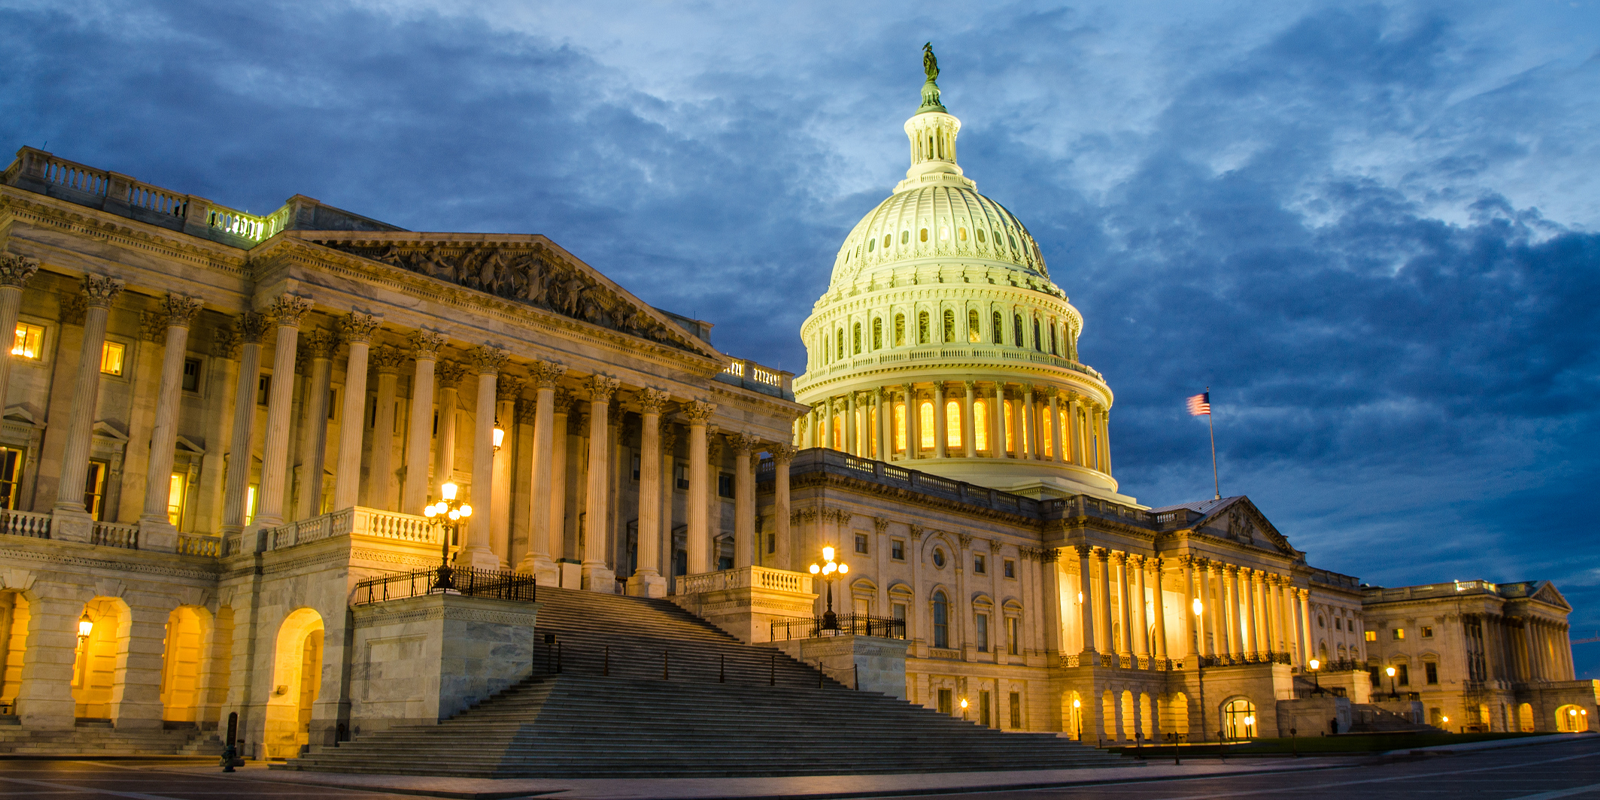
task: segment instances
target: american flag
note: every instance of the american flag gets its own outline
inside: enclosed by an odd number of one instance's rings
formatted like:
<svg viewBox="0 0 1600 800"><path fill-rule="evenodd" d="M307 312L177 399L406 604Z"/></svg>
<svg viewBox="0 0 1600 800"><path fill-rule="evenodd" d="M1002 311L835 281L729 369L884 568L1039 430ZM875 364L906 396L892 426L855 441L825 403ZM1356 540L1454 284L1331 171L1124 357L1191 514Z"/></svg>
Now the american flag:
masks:
<svg viewBox="0 0 1600 800"><path fill-rule="evenodd" d="M1208 416L1212 413L1209 398L1209 392L1203 392L1203 393L1192 396L1187 399L1187 408L1191 416Z"/></svg>

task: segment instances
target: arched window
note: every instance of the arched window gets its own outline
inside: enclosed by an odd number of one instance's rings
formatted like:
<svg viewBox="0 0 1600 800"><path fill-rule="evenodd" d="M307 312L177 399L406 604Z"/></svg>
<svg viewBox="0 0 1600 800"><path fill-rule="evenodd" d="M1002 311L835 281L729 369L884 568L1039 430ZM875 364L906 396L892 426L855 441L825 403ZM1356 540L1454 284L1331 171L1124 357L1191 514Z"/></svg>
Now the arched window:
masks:
<svg viewBox="0 0 1600 800"><path fill-rule="evenodd" d="M1014 315L1014 336L1013 345L1020 347L1026 347L1026 342L1023 324L1023 320L1020 314Z"/></svg>
<svg viewBox="0 0 1600 800"><path fill-rule="evenodd" d="M953 343L955 339L955 320L954 311L950 309L946 309L943 313L942 318L943 325L942 338L944 343Z"/></svg>
<svg viewBox="0 0 1600 800"><path fill-rule="evenodd" d="M927 228L921 228L919 232L919 241L923 243L927 242L929 238L929 233Z"/></svg>
<svg viewBox="0 0 1600 800"><path fill-rule="evenodd" d="M867 252L870 253L874 251L876 243L876 237L868 240L867 247Z"/></svg>
<svg viewBox="0 0 1600 800"><path fill-rule="evenodd" d="M896 452L905 452L907 445L907 430L906 407L904 403L895 403L893 409L894 441L893 445Z"/></svg>
<svg viewBox="0 0 1600 800"><path fill-rule="evenodd" d="M861 354L862 350L862 332L860 322L853 323L853 337L852 341L853 347L853 354Z"/></svg>
<svg viewBox="0 0 1600 800"><path fill-rule="evenodd" d="M979 313L976 309L969 309L967 323L968 343L978 343L981 337Z"/></svg>
<svg viewBox="0 0 1600 800"><path fill-rule="evenodd" d="M918 313L918 344L927 344L931 341L929 312L923 311Z"/></svg>
<svg viewBox="0 0 1600 800"><path fill-rule="evenodd" d="M884 241L883 245L886 249L890 247L892 243L892 234L886 234L884 237Z"/></svg>
<svg viewBox="0 0 1600 800"><path fill-rule="evenodd" d="M967 229L963 226L957 228L957 237L959 241L966 241L968 237L967 236Z"/></svg>
<svg viewBox="0 0 1600 800"><path fill-rule="evenodd" d="M903 314L896 314L894 318L894 347L900 347L905 345L905 318Z"/></svg>
<svg viewBox="0 0 1600 800"><path fill-rule="evenodd" d="M1050 327L1050 334L1049 338L1050 346L1050 353L1053 355L1058 355L1057 342L1057 328L1053 322Z"/></svg>
<svg viewBox="0 0 1600 800"><path fill-rule="evenodd" d="M994 311L992 315L992 335L993 343L998 344L1003 344L1003 327L1002 316L999 311Z"/></svg>
<svg viewBox="0 0 1600 800"><path fill-rule="evenodd" d="M840 450L844 450L844 428L842 415L837 413L833 415L832 422L833 435L832 440L829 445L830 449Z"/></svg>
<svg viewBox="0 0 1600 800"><path fill-rule="evenodd" d="M873 319L872 347L874 351L882 349L883 345L883 329L881 317Z"/></svg>
<svg viewBox="0 0 1600 800"><path fill-rule="evenodd" d="M933 594L933 644L934 648L949 649L949 627L948 623L949 611L949 603L947 597L941 589Z"/></svg>
<svg viewBox="0 0 1600 800"><path fill-rule="evenodd" d="M947 400L945 409L947 441L947 448L962 448L962 435L961 402L954 400Z"/></svg>
<svg viewBox="0 0 1600 800"><path fill-rule="evenodd" d="M1232 740L1254 738L1256 734L1256 708L1248 699L1238 698L1228 702L1223 709L1225 738Z"/></svg>
<svg viewBox="0 0 1600 800"><path fill-rule="evenodd" d="M976 229L977 242L981 243L985 243L986 239L984 229Z"/></svg>
<svg viewBox="0 0 1600 800"><path fill-rule="evenodd" d="M1013 415L1013 403L1007 402L1002 404L1003 419L1004 449L1009 453L1015 451L1015 421Z"/></svg>
<svg viewBox="0 0 1600 800"><path fill-rule="evenodd" d="M974 401L974 446L977 451L986 451L988 447L988 430L989 424L988 417L987 402L981 398Z"/></svg>
<svg viewBox="0 0 1600 800"><path fill-rule="evenodd" d="M905 245L909 243L909 236L910 238L909 230L905 230L907 231L902 231L901 240L901 244Z"/></svg>
<svg viewBox="0 0 1600 800"><path fill-rule="evenodd" d="M865 438L867 457L875 459L881 458L877 451L878 447L879 413L877 406L870 406L867 410L867 432Z"/></svg>
<svg viewBox="0 0 1600 800"><path fill-rule="evenodd" d="M1043 350L1040 326L1039 320L1036 317L1033 321L1033 341L1036 350L1042 352Z"/></svg>
<svg viewBox="0 0 1600 800"><path fill-rule="evenodd" d="M836 353L836 358L841 359L845 357L845 347L844 332L842 328L838 328L835 333Z"/></svg>
<svg viewBox="0 0 1600 800"><path fill-rule="evenodd" d="M924 449L931 449L935 446L934 429L934 409L931 401L924 400L919 405L919 448Z"/></svg>

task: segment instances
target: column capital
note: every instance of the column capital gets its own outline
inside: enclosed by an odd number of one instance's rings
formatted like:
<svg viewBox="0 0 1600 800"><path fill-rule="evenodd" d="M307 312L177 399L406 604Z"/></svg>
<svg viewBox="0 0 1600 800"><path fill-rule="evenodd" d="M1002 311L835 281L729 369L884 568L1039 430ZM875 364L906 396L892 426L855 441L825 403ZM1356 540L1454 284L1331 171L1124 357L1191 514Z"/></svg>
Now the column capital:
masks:
<svg viewBox="0 0 1600 800"><path fill-rule="evenodd" d="M1106 558L1108 562L1121 565L1128 563L1128 554L1121 551L1109 551Z"/></svg>
<svg viewBox="0 0 1600 800"><path fill-rule="evenodd" d="M555 393L553 399L553 413L559 415L570 415L576 402L576 398L568 391L564 389L558 389Z"/></svg>
<svg viewBox="0 0 1600 800"><path fill-rule="evenodd" d="M124 283L121 279L107 276L100 276L87 274L83 277L80 294L86 306L92 308L109 308L117 296L123 291Z"/></svg>
<svg viewBox="0 0 1600 800"><path fill-rule="evenodd" d="M958 532L956 535L960 549L963 550L969 550L973 539L972 535Z"/></svg>
<svg viewBox="0 0 1600 800"><path fill-rule="evenodd" d="M1111 552L1108 548L1100 547L1093 547L1093 554L1096 559L1105 564L1110 562Z"/></svg>
<svg viewBox="0 0 1600 800"><path fill-rule="evenodd" d="M435 373L442 386L456 386L466 373L466 367L462 363L452 360L442 360L437 365Z"/></svg>
<svg viewBox="0 0 1600 800"><path fill-rule="evenodd" d="M908 526L910 536L914 542L919 541L925 531L924 527L914 524Z"/></svg>
<svg viewBox="0 0 1600 800"><path fill-rule="evenodd" d="M743 432L729 433L726 437L729 445L736 457L741 457L751 452L757 446L757 440L752 436Z"/></svg>
<svg viewBox="0 0 1600 800"><path fill-rule="evenodd" d="M768 445L767 449L772 455L775 461L779 463L790 463L798 452L797 448L786 442L779 442Z"/></svg>
<svg viewBox="0 0 1600 800"><path fill-rule="evenodd" d="M708 402L696 400L685 404L683 411L692 424L705 424L716 410L716 405Z"/></svg>
<svg viewBox="0 0 1600 800"><path fill-rule="evenodd" d="M469 351L468 356L479 375L497 375L509 358L509 352L505 349L490 345L479 345Z"/></svg>
<svg viewBox="0 0 1600 800"><path fill-rule="evenodd" d="M620 379L610 376L597 373L590 377L588 384L592 402L609 403L620 384Z"/></svg>
<svg viewBox="0 0 1600 800"><path fill-rule="evenodd" d="M232 327L218 327L213 330L211 343L212 347L212 355L216 357L232 359L237 357L237 352L240 338L238 330Z"/></svg>
<svg viewBox="0 0 1600 800"><path fill-rule="evenodd" d="M520 398L523 389L527 382L526 377L508 372L501 372L497 380L496 387L497 401L509 401L514 402Z"/></svg>
<svg viewBox="0 0 1600 800"><path fill-rule="evenodd" d="M39 261L35 258L0 251L0 287L9 286L24 287L39 269Z"/></svg>
<svg viewBox="0 0 1600 800"><path fill-rule="evenodd" d="M676 424L668 420L663 419L659 424L661 453L668 456L672 455L676 445L678 437L677 428Z"/></svg>
<svg viewBox="0 0 1600 800"><path fill-rule="evenodd" d="M268 319L263 315L252 312L245 312L236 319L235 330L240 343L247 344L259 344L270 326Z"/></svg>
<svg viewBox="0 0 1600 800"><path fill-rule="evenodd" d="M424 329L420 329L408 337L410 356L416 360L437 360L439 352L446 342L445 337L435 332Z"/></svg>
<svg viewBox="0 0 1600 800"><path fill-rule="evenodd" d="M330 359L338 343L337 339L332 332L324 328L317 328L304 335L303 340L312 359Z"/></svg>
<svg viewBox="0 0 1600 800"><path fill-rule="evenodd" d="M347 343L370 343L375 330L381 323L379 319L373 315L361 312L353 311L339 320L339 331L341 339Z"/></svg>
<svg viewBox="0 0 1600 800"><path fill-rule="evenodd" d="M637 393L637 398L642 414L652 414L659 415L670 400L670 396L666 391L648 387Z"/></svg>
<svg viewBox="0 0 1600 800"><path fill-rule="evenodd" d="M725 445L723 436L719 434L717 426L713 425L709 425L706 429L706 435L708 459L712 464L717 464L720 460Z"/></svg>
<svg viewBox="0 0 1600 800"><path fill-rule="evenodd" d="M170 293L160 301L160 314L164 315L167 327L190 327L203 302L202 298L174 293Z"/></svg>
<svg viewBox="0 0 1600 800"><path fill-rule="evenodd" d="M1148 556L1144 558L1144 564L1147 570L1155 573L1160 574L1164 565L1162 557L1157 556Z"/></svg>
<svg viewBox="0 0 1600 800"><path fill-rule="evenodd" d="M397 374L407 358L407 354L398 348L388 344L384 344L374 349L370 357L372 365L379 374Z"/></svg>
<svg viewBox="0 0 1600 800"><path fill-rule="evenodd" d="M298 328L305 314L310 311L312 304L308 298L290 294L284 294L274 299L268 307L263 310L263 314L271 318L277 326Z"/></svg>
<svg viewBox="0 0 1600 800"><path fill-rule="evenodd" d="M1094 557L1096 548L1087 544L1070 545L1078 554L1080 558L1084 559Z"/></svg>
<svg viewBox="0 0 1600 800"><path fill-rule="evenodd" d="M566 374L567 366L554 362L537 360L530 365L530 376L535 388L555 388L560 380Z"/></svg>

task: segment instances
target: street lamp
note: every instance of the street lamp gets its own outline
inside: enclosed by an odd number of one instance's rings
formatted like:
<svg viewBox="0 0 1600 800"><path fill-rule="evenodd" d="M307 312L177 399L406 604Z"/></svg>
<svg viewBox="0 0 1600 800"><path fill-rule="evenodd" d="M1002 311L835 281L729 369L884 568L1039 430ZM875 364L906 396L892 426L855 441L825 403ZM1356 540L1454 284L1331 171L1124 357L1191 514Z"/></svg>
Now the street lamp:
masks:
<svg viewBox="0 0 1600 800"><path fill-rule="evenodd" d="M1203 670L1203 657L1200 653L1199 641L1202 622L1201 617L1204 607L1202 601L1195 597L1192 601L1192 611L1195 616L1195 622L1193 626L1193 638L1200 706L1202 719L1200 728L1201 742L1206 741L1206 732L1208 727L1206 702L1204 695Z"/></svg>
<svg viewBox="0 0 1600 800"><path fill-rule="evenodd" d="M1395 690L1395 677L1397 670L1393 665L1386 668L1386 673L1390 680L1391 686L1391 698L1397 698L1397 694Z"/></svg>
<svg viewBox="0 0 1600 800"><path fill-rule="evenodd" d="M441 563L436 572L436 578L429 592L449 592L455 590L452 576L453 571L449 564L449 553L451 537L459 537L459 530L462 520L471 516L472 511L471 506L457 499L459 488L452 482L447 482L441 486L441 500L437 503L427 506L423 512L425 517L431 520L441 516L449 521L440 523L441 531Z"/></svg>
<svg viewBox="0 0 1600 800"><path fill-rule="evenodd" d="M834 562L835 549L829 545L822 548L822 554L825 564L821 565L814 563L808 569L813 576L819 576L827 583L827 610L823 618L822 630L839 631L837 617L833 609L833 594L832 585L835 580L848 573L848 566L842 562L838 563Z"/></svg>
<svg viewBox="0 0 1600 800"><path fill-rule="evenodd" d="M962 720L965 721L968 708L968 700L963 696L960 701L960 706L962 714Z"/></svg>
<svg viewBox="0 0 1600 800"><path fill-rule="evenodd" d="M1251 738L1253 727L1255 723L1255 719L1254 715L1247 715L1242 720L1245 727L1243 738Z"/></svg>
<svg viewBox="0 0 1600 800"><path fill-rule="evenodd" d="M492 441L493 449L498 452L501 449L506 432L502 427L497 417L492 430Z"/></svg>
<svg viewBox="0 0 1600 800"><path fill-rule="evenodd" d="M1321 663L1318 659L1314 658L1309 660L1308 665L1313 675L1317 694L1321 694L1319 674Z"/></svg>
<svg viewBox="0 0 1600 800"><path fill-rule="evenodd" d="M78 622L77 627L77 635L80 646L87 640L92 633L93 626L93 622L86 610Z"/></svg>
<svg viewBox="0 0 1600 800"><path fill-rule="evenodd" d="M1082 726L1081 703L1079 699L1074 698L1072 702L1077 731L1077 738L1081 743L1082 739Z"/></svg>

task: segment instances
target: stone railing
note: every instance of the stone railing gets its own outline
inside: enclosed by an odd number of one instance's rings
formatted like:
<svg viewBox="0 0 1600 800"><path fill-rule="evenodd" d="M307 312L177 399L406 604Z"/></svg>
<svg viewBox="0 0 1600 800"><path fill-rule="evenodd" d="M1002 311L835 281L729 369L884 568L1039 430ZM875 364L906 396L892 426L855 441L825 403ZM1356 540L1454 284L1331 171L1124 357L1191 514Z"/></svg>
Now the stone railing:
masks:
<svg viewBox="0 0 1600 800"><path fill-rule="evenodd" d="M793 373L764 367L751 360L735 358L729 366L715 378L720 381L785 399L793 400Z"/></svg>
<svg viewBox="0 0 1600 800"><path fill-rule="evenodd" d="M17 153L17 158L0 176L0 183L17 186L81 205L89 206L140 221L232 244L253 244L271 237L287 227L291 210L287 205L271 215L258 216L217 204L203 198L180 194L116 173L73 162L35 148L25 147Z"/></svg>
<svg viewBox="0 0 1600 800"><path fill-rule="evenodd" d="M894 464L852 456L841 451L823 448L810 448L794 456L790 470L791 480L802 474L819 471L841 475L899 489L907 489L973 506L1007 512L1038 519L1043 507L1041 501L939 476ZM758 469L757 481L772 480L773 464L769 457Z"/></svg>
<svg viewBox="0 0 1600 800"><path fill-rule="evenodd" d="M439 544L440 528L423 517L363 507L353 507L286 524L264 531L264 550L276 550L314 542L333 537L350 535L427 544ZM230 546L229 553L239 552Z"/></svg>
<svg viewBox="0 0 1600 800"><path fill-rule="evenodd" d="M13 510L2 510L0 514L0 533L37 538L50 538L51 524L53 518L51 514Z"/></svg>
<svg viewBox="0 0 1600 800"><path fill-rule="evenodd" d="M677 577L677 594L696 594L704 592L748 588L810 594L812 590L812 578L809 574L755 566Z"/></svg>
<svg viewBox="0 0 1600 800"><path fill-rule="evenodd" d="M1023 361L1046 365L1079 373L1102 383L1104 377L1093 368L1067 358L1024 348L985 345L971 346L922 345L884 350L874 354L863 354L811 368L796 381L802 391L827 377L863 368L912 361L934 361L961 360L967 362L1008 362Z"/></svg>
<svg viewBox="0 0 1600 800"><path fill-rule="evenodd" d="M139 549L139 529L137 524L121 523L114 523L95 521L92 528L90 543L96 545L130 549Z"/></svg>
<svg viewBox="0 0 1600 800"><path fill-rule="evenodd" d="M223 553L223 547L224 541L221 537L202 534L187 534L179 533L176 544L178 554L183 555L213 557L220 557Z"/></svg>

